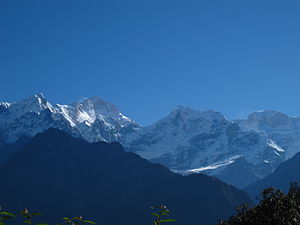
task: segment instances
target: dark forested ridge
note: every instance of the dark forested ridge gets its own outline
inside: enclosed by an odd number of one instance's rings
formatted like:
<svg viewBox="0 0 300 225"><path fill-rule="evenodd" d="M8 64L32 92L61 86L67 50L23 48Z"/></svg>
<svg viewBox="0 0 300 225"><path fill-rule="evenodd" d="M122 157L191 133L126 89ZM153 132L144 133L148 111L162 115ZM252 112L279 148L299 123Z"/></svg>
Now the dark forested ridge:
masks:
<svg viewBox="0 0 300 225"><path fill-rule="evenodd" d="M220 222L219 225L300 225L300 189L297 182L291 182L289 190L287 194L279 189L275 188L267 188L262 191L259 197L259 203L252 207L247 206L247 203L240 206L236 215L231 217L229 220Z"/></svg>
<svg viewBox="0 0 300 225"><path fill-rule="evenodd" d="M297 153L295 156L288 160L280 164L274 172L266 177L252 184L244 189L254 197L258 195L260 191L268 187L272 186L284 190L282 191L287 191L289 187L290 182L296 182L300 183L300 153Z"/></svg>
<svg viewBox="0 0 300 225"><path fill-rule="evenodd" d="M23 136L15 142L13 143L7 144L7 143L0 145L0 166L2 165L9 160L9 158L13 155L29 142L31 138Z"/></svg>
<svg viewBox="0 0 300 225"><path fill-rule="evenodd" d="M108 225L130 224L137 225L151 223L150 206L160 204L166 204L175 213L171 216L177 220L176 224L203 225L215 224L220 219L225 219L229 216L234 214L235 207L242 202L250 200L247 194L214 178L201 174L185 176L174 174L165 167L159 164L153 164L132 153L125 152L120 144L116 143L109 144L104 142L90 143L70 136L64 132L54 129L50 129L45 132L37 135L0 168L1 183L0 188L0 204L5 210L12 211L25 207L44 213L46 222L60 222L52 218L80 215L92 219L99 224Z"/></svg>

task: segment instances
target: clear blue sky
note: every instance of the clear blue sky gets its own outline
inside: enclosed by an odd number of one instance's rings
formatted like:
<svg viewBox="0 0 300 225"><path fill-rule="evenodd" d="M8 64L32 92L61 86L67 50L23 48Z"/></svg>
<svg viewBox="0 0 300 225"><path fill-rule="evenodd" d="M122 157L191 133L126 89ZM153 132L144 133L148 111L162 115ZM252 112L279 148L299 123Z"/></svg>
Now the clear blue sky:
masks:
<svg viewBox="0 0 300 225"><path fill-rule="evenodd" d="M228 119L244 116L250 111L264 109L273 109L282 111L290 115L300 115L300 0L194 0L118 0L71 0L0 0L0 101L16 101L38 92L42 92L50 102L67 103L86 97L98 95L115 104L127 115L142 124L149 124L168 114L177 105L185 105L197 109L214 109L222 112Z"/></svg>

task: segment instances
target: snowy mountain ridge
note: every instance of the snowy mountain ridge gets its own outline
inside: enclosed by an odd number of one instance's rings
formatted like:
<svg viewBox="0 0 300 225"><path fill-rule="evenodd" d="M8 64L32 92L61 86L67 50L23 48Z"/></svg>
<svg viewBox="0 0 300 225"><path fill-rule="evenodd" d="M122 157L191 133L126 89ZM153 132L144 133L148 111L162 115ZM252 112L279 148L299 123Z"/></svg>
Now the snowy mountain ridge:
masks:
<svg viewBox="0 0 300 225"><path fill-rule="evenodd" d="M69 105L52 104L46 100L43 94L37 94L15 103L10 103L4 102L0 103L0 141L5 142L13 142L22 136L32 136L51 127L58 128L67 131L75 136L84 138L89 141L105 141L109 142L118 140L120 135L127 131L139 129L138 124L122 114L116 106L106 101L99 97L88 98L81 102L75 102Z"/></svg>
<svg viewBox="0 0 300 225"><path fill-rule="evenodd" d="M167 116L156 123L149 126L140 128L138 131L128 134L125 138L121 138L122 144L130 151L135 152L145 158L165 165L174 171L184 174L203 172L211 175L218 176L222 174L224 170L241 159L251 165L251 172L254 177L261 178L272 172L286 157L285 150L272 139L263 130L246 129L242 129L239 123L228 120L219 112L213 110L199 111L180 106L178 107Z"/></svg>
<svg viewBox="0 0 300 225"><path fill-rule="evenodd" d="M129 151L135 152L146 159L163 164L173 170L184 174L201 172L216 176L237 186L244 186L271 173L279 164L300 151L300 117L290 117L282 113L270 110L255 112L249 115L248 119L234 120L228 120L219 112L212 110L205 110L201 111L182 106L178 106L168 115L150 126L140 127L136 122L122 114L116 106L98 97L93 97L66 105L60 104L50 104L42 94L37 94L15 103L0 102L0 144L14 142L22 136L27 136L31 137L38 133L46 130L51 127L63 130L76 137L82 138L90 142L105 141L109 142L118 141ZM239 182L231 179L235 176L239 176Z"/></svg>
<svg viewBox="0 0 300 225"><path fill-rule="evenodd" d="M296 153L300 151L300 117L291 117L283 113L277 111L271 110L266 110L258 112L254 112L249 115L247 119L239 120L234 121L238 123L242 130L254 130L258 132L262 132L268 135L270 139L276 142L276 144L286 151L286 155L287 159L293 157Z"/></svg>

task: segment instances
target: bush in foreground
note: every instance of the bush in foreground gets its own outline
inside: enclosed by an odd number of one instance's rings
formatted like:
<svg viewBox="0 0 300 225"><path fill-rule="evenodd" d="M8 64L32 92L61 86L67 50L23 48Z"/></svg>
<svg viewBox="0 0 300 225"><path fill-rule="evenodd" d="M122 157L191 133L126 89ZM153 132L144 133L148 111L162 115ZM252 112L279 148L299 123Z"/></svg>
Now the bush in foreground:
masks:
<svg viewBox="0 0 300 225"><path fill-rule="evenodd" d="M218 225L300 225L300 189L296 183L291 183L290 188L288 194L283 193L281 190L274 188L268 188L262 191L260 198L259 204L250 209L246 203L239 208L236 216L231 217L228 221L221 221Z"/></svg>
<svg viewBox="0 0 300 225"><path fill-rule="evenodd" d="M171 211L167 209L167 207L163 205L159 205L159 206L150 207L154 212L150 214L152 215L156 218L152 221L154 225L161 225L161 223L170 222L176 221L173 219L165 218L170 216ZM21 211L19 215L22 219L24 224L37 225L48 225L45 223L34 223L33 220L36 216L41 216L42 214L35 212L30 212L26 207L25 209ZM81 216L71 218L65 217L61 218L64 222L64 224L73 225L80 225L93 224L95 225L96 223L90 220L86 220ZM9 221L17 218L18 217L14 214L9 212L1 211L1 206L0 209L0 225L6 225L5 221ZM63 225L61 224L56 224L59 225Z"/></svg>
<svg viewBox="0 0 300 225"><path fill-rule="evenodd" d="M227 221L220 221L218 225L300 225L300 189L296 183L291 183L289 191L287 194L276 188L268 188L262 191L258 204L251 208L246 204L242 204L237 211L237 215L233 216ZM167 208L166 206L161 205L159 206L151 207L152 210L157 210L151 214L155 217L153 224L156 225L160 225L165 222L171 222L176 220L162 217L168 217L171 212ZM20 212L20 214L25 224L47 225L44 223L33 223L33 217L40 215L39 213L29 212L27 208ZM65 224L74 225L96 224L92 221L86 220L79 216L80 217L68 218L66 217L62 218ZM2 211L0 210L0 225L5 225L6 220L11 220L16 218L16 215L11 213Z"/></svg>

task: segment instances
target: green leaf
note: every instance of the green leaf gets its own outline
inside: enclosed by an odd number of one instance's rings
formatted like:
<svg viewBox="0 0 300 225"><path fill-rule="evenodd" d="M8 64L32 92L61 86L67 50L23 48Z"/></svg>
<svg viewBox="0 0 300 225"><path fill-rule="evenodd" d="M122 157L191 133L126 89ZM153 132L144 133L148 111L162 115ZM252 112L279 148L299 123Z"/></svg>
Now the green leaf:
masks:
<svg viewBox="0 0 300 225"><path fill-rule="evenodd" d="M13 214L8 212L0 212L0 215L4 215L12 217L17 217Z"/></svg>
<svg viewBox="0 0 300 225"><path fill-rule="evenodd" d="M160 222L173 222L177 220L172 219L166 219L164 220L160 220Z"/></svg>
<svg viewBox="0 0 300 225"><path fill-rule="evenodd" d="M95 224L97 224L92 221L88 220L84 220L83 223Z"/></svg>
<svg viewBox="0 0 300 225"><path fill-rule="evenodd" d="M0 221L0 225L6 225L4 222Z"/></svg>
<svg viewBox="0 0 300 225"><path fill-rule="evenodd" d="M19 215L25 218L30 219L32 218L31 214L20 213L22 214Z"/></svg>
<svg viewBox="0 0 300 225"><path fill-rule="evenodd" d="M75 217L71 220L77 220L82 221L82 217L80 216L76 216L78 217Z"/></svg>
<svg viewBox="0 0 300 225"><path fill-rule="evenodd" d="M65 218L61 218L65 221L64 222L69 224L70 222L71 224L71 220L67 217L63 217Z"/></svg>
<svg viewBox="0 0 300 225"><path fill-rule="evenodd" d="M72 224L73 225L75 224L76 225L81 225L81 221L74 221L73 219Z"/></svg>
<svg viewBox="0 0 300 225"><path fill-rule="evenodd" d="M0 216L0 220L13 219L15 217L8 216L2 215L4 216Z"/></svg>
<svg viewBox="0 0 300 225"><path fill-rule="evenodd" d="M159 217L160 216L156 213L151 213L151 215L156 216L158 219Z"/></svg>
<svg viewBox="0 0 300 225"><path fill-rule="evenodd" d="M30 224L31 224L33 223L29 220L24 220L23 223Z"/></svg>
<svg viewBox="0 0 300 225"><path fill-rule="evenodd" d="M37 223L39 224L35 224L38 225L49 225L45 223Z"/></svg>

